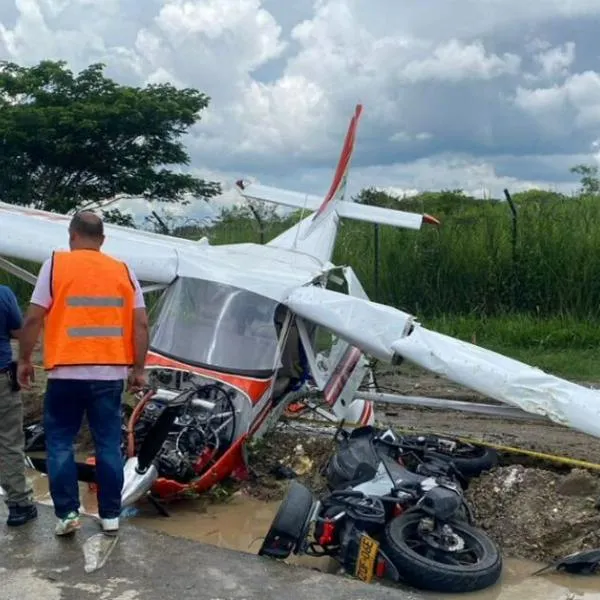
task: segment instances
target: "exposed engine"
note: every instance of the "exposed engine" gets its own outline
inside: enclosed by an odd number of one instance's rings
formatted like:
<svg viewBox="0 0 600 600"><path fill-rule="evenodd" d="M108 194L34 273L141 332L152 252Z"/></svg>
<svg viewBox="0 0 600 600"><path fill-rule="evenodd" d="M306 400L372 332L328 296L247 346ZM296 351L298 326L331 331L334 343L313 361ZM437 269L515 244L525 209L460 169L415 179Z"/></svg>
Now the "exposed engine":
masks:
<svg viewBox="0 0 600 600"><path fill-rule="evenodd" d="M212 382L199 387L193 400L176 419L156 459L159 476L186 483L200 475L217 460L220 455L233 443L236 426L236 417L234 399L237 392L218 382ZM161 390L145 404L134 425L134 448L137 455L148 431L160 416L171 398L177 395L180 391L167 391ZM124 431L123 439L124 451L127 447L127 432Z"/></svg>

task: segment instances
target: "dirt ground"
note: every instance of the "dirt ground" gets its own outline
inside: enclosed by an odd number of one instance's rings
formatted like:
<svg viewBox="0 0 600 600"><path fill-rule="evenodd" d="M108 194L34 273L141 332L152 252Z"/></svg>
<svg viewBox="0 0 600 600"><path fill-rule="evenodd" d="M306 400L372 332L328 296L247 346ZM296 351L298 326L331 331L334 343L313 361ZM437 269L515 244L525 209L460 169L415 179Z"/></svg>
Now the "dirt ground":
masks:
<svg viewBox="0 0 600 600"><path fill-rule="evenodd" d="M312 435L305 433L297 433L287 430L283 431L274 431L250 449L248 458L251 469L250 479L241 485L242 489L251 496L267 501L280 500L284 497L291 476L308 487L317 495L326 491L326 481L321 475L321 469L325 466L335 447L332 435Z"/></svg>
<svg viewBox="0 0 600 600"><path fill-rule="evenodd" d="M486 531L501 547L505 555L517 558L550 562L576 551L600 547L600 512L596 507L600 494L600 477L587 471L576 469L567 474L559 474L548 470L528 468L518 464L499 468L472 480L466 495L473 509L476 523Z"/></svg>

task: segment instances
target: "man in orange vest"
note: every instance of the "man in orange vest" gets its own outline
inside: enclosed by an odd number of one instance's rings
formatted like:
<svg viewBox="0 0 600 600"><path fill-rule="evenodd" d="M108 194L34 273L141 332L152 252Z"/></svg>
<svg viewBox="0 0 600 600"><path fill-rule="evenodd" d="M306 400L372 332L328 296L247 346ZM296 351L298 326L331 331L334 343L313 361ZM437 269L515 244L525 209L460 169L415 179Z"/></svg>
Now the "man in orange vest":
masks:
<svg viewBox="0 0 600 600"><path fill-rule="evenodd" d="M148 344L148 324L143 295L136 277L126 264L100 252L104 237L102 220L92 212L84 211L74 215L69 227L70 251L56 252L42 265L20 335L18 371L18 382L27 389L33 379L32 353L40 332L44 326L43 363L48 375L43 418L46 439L49 486L58 522L54 533L61 535L72 533L81 526L79 515L80 501L73 445L86 412L96 451L96 478L98 485L98 508L103 530L108 533L118 531L123 481L123 462L121 452L121 402L125 379L133 390L144 385L143 371Z"/></svg>

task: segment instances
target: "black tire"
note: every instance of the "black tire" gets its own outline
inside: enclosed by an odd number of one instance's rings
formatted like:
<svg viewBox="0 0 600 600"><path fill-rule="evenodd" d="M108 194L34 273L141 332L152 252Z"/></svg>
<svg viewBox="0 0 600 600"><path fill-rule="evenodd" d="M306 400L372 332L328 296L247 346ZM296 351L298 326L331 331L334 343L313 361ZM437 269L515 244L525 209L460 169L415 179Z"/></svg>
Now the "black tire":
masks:
<svg viewBox="0 0 600 600"><path fill-rule="evenodd" d="M273 558L284 559L288 557L292 551L296 552L299 544L305 538L308 521L314 502L313 496L309 489L297 481L293 480L273 520L270 528L258 553L259 555Z"/></svg>
<svg viewBox="0 0 600 600"><path fill-rule="evenodd" d="M488 471L495 467L498 463L498 455L495 450L482 446L471 445L465 444L457 440L451 440L456 442L460 449L468 456L457 456L452 453L448 453L431 450L426 450L424 454L424 458L436 458L448 462L452 462L461 475L466 478L472 478L480 476L483 472Z"/></svg>
<svg viewBox="0 0 600 600"><path fill-rule="evenodd" d="M414 538L419 521L423 518L423 514L418 512L397 516L386 526L382 549L396 566L402 579L408 584L418 589L450 593L463 593L485 589L495 584L502 573L502 558L497 546L483 531L464 522L453 522L452 527L469 545L477 547L480 558L477 562L463 565L450 564L432 559L414 550L409 541Z"/></svg>

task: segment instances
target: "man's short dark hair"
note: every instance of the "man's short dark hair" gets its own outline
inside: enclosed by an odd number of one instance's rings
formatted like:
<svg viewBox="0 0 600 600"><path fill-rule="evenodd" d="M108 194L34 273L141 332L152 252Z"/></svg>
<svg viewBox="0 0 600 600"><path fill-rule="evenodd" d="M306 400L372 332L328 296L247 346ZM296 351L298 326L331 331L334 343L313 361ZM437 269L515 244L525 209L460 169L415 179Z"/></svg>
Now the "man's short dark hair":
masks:
<svg viewBox="0 0 600 600"><path fill-rule="evenodd" d="M83 237L91 239L100 239L104 236L103 227L103 223L100 217L91 211L80 211L73 216L69 226L69 230L82 236Z"/></svg>

